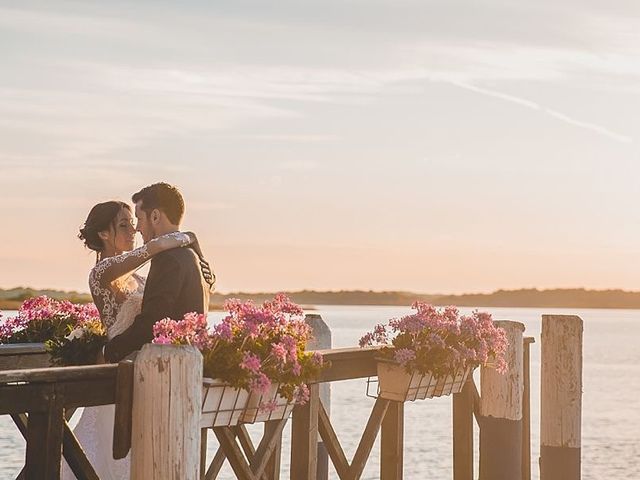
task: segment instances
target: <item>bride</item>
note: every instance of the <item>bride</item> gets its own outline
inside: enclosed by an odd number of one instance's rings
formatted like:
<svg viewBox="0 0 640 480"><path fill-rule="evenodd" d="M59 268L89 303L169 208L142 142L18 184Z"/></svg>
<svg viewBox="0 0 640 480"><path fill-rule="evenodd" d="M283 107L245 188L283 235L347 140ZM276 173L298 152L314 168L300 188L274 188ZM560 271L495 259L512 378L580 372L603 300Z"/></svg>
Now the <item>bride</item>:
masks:
<svg viewBox="0 0 640 480"><path fill-rule="evenodd" d="M145 278L134 272L155 255L169 249L190 246L202 257L194 234L180 232L170 233L151 240L141 247L133 249L136 231L130 206L124 202L110 201L93 206L78 236L88 248L96 252L96 264L89 274L89 287L109 340L129 327L141 309ZM115 405L85 407L74 432L86 455L101 480L129 480L130 457L114 461L112 454L114 415ZM61 479L71 480L76 478L65 461Z"/></svg>

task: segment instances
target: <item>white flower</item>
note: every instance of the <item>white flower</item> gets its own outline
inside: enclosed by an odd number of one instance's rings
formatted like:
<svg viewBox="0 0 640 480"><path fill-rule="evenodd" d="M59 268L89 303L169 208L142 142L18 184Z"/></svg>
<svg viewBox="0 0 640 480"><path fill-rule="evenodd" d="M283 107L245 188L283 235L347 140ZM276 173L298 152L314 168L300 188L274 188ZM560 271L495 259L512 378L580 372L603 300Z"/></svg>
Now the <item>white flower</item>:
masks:
<svg viewBox="0 0 640 480"><path fill-rule="evenodd" d="M82 327L78 327L76 328L70 332L70 334L65 337L68 340L78 339L83 337L85 332L83 328Z"/></svg>

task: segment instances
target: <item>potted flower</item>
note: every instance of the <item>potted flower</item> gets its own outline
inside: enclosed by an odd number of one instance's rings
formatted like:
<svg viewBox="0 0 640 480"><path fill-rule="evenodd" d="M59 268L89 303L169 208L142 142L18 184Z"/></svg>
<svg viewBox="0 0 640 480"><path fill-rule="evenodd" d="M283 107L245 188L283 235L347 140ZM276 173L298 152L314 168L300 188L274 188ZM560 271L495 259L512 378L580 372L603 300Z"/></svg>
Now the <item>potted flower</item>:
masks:
<svg viewBox="0 0 640 480"><path fill-rule="evenodd" d="M10 317L0 324L0 344L16 344L20 343L43 344L43 350L51 354L51 359L43 362L42 366L47 366L51 363L62 365L73 365L94 363L98 351L106 339L95 305L91 304L80 305L65 301L59 301L46 296L39 296L24 301L15 317ZM91 332L85 336L84 332Z"/></svg>
<svg viewBox="0 0 640 480"><path fill-rule="evenodd" d="M502 373L506 368L504 357L507 344L504 330L494 325L490 314L476 311L467 316L461 315L456 307L447 307L440 309L422 302L415 302L412 306L416 313L390 320L387 324L380 324L360 339L360 347L383 345L377 364L380 397L397 401L410 401L441 396L460 392L470 373L479 365L492 366Z"/></svg>
<svg viewBox="0 0 640 480"><path fill-rule="evenodd" d="M280 293L272 300L256 306L252 301L228 300L225 304L225 309L228 313L221 322L209 329L204 315L188 314L181 320L164 319L154 326L154 343L183 345L191 344L199 348L203 355L204 388L203 393L203 425L210 426L235 425L240 421L249 423L286 418L296 404L305 404L309 395L308 384L316 379L322 366L322 356L305 351L305 347L311 336L310 327L305 323L302 309Z"/></svg>

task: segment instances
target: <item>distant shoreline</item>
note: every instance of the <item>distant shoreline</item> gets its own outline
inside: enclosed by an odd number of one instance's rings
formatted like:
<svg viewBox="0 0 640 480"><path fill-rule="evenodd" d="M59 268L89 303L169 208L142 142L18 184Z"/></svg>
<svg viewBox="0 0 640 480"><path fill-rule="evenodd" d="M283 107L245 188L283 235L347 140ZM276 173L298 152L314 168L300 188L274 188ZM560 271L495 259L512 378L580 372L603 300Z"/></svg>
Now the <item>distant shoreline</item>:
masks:
<svg viewBox="0 0 640 480"><path fill-rule="evenodd" d="M544 290L528 289L500 290L487 294L442 295L392 291L380 292L355 290L347 291L313 291L309 290L285 292L292 300L311 309L315 306L329 305L408 306L417 300L440 306L451 305L462 307L476 307L547 308L592 308L615 309L640 309L640 292L616 290L558 289ZM70 292L55 290L41 290L19 287L6 290L0 288L0 310L17 310L25 299L40 295L47 295L53 298L72 301L74 303L87 303L93 301L88 293ZM235 298L260 302L272 298L276 292L262 293L251 293L236 292L225 294L215 293L211 296L210 311L221 310L225 300Z"/></svg>

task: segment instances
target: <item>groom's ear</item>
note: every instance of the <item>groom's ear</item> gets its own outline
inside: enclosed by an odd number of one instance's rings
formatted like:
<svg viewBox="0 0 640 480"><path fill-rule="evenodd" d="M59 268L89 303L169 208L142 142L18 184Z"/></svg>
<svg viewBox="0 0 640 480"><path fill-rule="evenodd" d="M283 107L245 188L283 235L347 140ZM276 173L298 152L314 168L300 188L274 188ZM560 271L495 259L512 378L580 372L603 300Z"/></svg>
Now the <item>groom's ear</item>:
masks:
<svg viewBox="0 0 640 480"><path fill-rule="evenodd" d="M156 223L160 220L161 217L159 209L154 209L151 211L150 218L151 222Z"/></svg>

